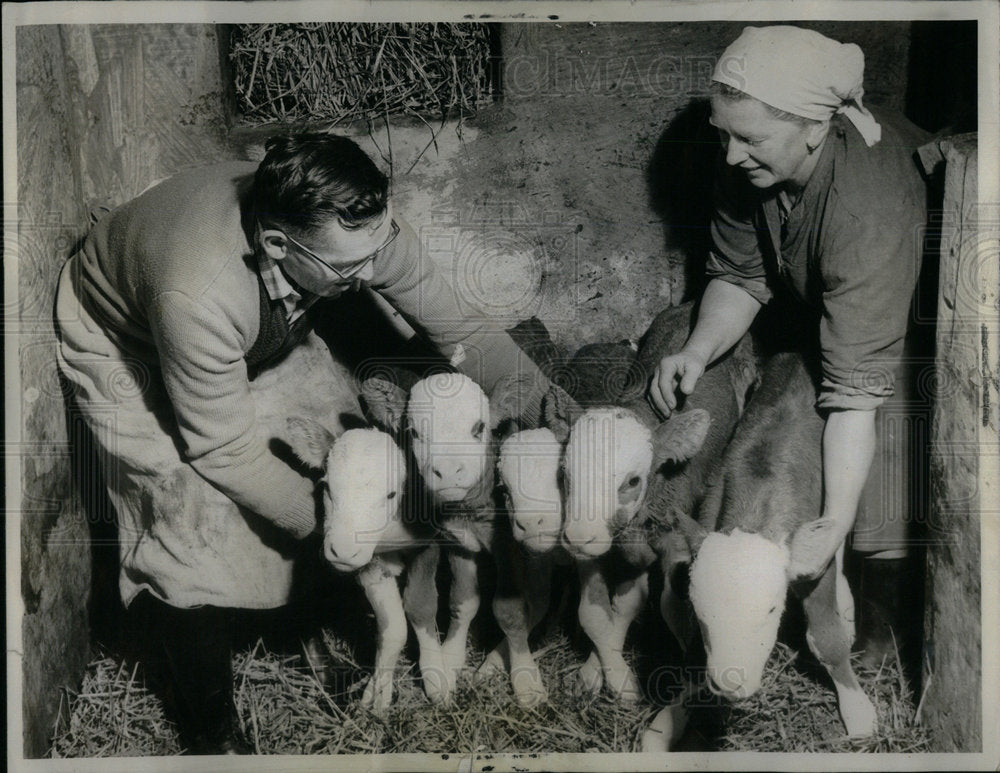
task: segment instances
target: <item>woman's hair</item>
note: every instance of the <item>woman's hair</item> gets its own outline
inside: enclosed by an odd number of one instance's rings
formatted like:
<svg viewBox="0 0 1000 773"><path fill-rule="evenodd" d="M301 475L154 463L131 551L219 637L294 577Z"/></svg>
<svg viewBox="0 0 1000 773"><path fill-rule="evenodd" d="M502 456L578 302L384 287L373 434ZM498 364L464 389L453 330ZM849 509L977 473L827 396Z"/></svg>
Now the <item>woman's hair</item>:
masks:
<svg viewBox="0 0 1000 773"><path fill-rule="evenodd" d="M711 96L718 96L732 100L741 100L752 99L761 103L770 115L778 119L795 122L806 127L820 122L810 118L793 114L772 106L734 87L714 80L710 87Z"/></svg>
<svg viewBox="0 0 1000 773"><path fill-rule="evenodd" d="M312 132L271 137L265 144L266 153L254 176L252 203L254 214L260 222L280 226L289 226L300 232L309 233L335 217L347 229L359 227L382 213L388 204L388 179L356 143L347 138L327 133Z"/></svg>

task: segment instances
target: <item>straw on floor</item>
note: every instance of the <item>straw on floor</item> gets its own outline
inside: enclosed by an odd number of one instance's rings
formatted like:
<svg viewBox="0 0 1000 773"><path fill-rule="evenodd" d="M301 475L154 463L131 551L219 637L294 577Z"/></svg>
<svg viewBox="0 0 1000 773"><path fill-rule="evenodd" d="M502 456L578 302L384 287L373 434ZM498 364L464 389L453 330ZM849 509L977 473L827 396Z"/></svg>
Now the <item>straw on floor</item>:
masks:
<svg viewBox="0 0 1000 773"><path fill-rule="evenodd" d="M261 643L236 655L234 689L241 728L256 753L315 754L418 752L480 755L505 752L638 752L642 732L659 708L647 699L628 707L606 696L581 695L574 678L582 656L560 629L549 633L541 643L538 658L551 698L537 709L523 709L515 703L507 678L501 673L480 681L463 678L451 706L433 706L424 698L412 660L404 659L396 670L396 702L384 715L363 709L358 703L367 673L345 642L328 629L323 635L331 657L330 677L325 684L296 656L267 651ZM779 643L768 664L763 687L756 697L734 706L720 705L707 708L722 729L710 743L719 750L804 752L871 751L917 752L930 750L925 729L914 723L915 703L897 661L886 661L877 671L858 670L860 680L878 710L879 728L875 736L860 742L847 739L838 718L834 690L810 656ZM180 748L173 726L165 719L159 700L144 688L141 669L125 665L106 655L93 660L79 694L67 690L51 751L54 757L176 754ZM484 652L470 649L470 663L479 663Z"/></svg>

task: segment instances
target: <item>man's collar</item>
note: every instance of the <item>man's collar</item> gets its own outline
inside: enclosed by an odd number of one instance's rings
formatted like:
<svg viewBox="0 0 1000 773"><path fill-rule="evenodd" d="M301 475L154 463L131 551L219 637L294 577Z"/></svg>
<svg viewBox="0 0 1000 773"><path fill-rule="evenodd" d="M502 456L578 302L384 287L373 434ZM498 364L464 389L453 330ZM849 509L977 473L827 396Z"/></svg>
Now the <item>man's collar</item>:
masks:
<svg viewBox="0 0 1000 773"><path fill-rule="evenodd" d="M257 251L258 270L269 297L272 301L290 299L293 303L299 301L304 295L288 279L282 271L278 262L266 255L262 249Z"/></svg>

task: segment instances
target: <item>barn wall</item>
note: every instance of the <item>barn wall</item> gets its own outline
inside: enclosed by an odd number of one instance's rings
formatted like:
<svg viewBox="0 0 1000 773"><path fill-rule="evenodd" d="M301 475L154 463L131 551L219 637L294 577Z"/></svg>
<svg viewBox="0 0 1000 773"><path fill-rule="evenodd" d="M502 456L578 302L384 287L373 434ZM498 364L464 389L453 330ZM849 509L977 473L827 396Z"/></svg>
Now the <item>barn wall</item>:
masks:
<svg viewBox="0 0 1000 773"><path fill-rule="evenodd" d="M58 264L68 256L71 243L79 236L82 205L74 196L72 154L64 133L69 111L65 98L66 71L57 28L33 29L18 35L17 87L18 91L19 235L19 321L22 390L22 465L21 588L25 614L23 620L23 707L25 756L37 756L45 752L61 685L75 685L89 654L86 608L91 578L88 528L73 486L63 402L52 351L53 335L51 312Z"/></svg>
<svg viewBox="0 0 1000 773"><path fill-rule="evenodd" d="M944 142L945 183L938 306L936 396L932 427L931 486L928 537L928 591L925 619L926 665L923 717L942 751L978 751L982 749L981 658L981 519L995 517L997 466L996 442L1000 432L998 416L998 360L996 326L998 307L997 227L994 215L978 207L977 153L974 135ZM991 450L980 455L979 442L986 442Z"/></svg>
<svg viewBox="0 0 1000 773"><path fill-rule="evenodd" d="M31 757L46 753L62 686L77 685L89 652L88 609L97 630L110 629L116 596L115 549L106 506L91 484L83 488L88 507L83 509L73 473L74 464L84 485L97 480L92 460L84 453L71 456L67 416L55 364L52 307L58 270L84 232L89 208L102 204L113 206L134 196L153 180L221 156L224 152L224 131L217 43L213 27L192 25L134 27L97 25L70 27L21 27L17 36L19 276L22 407L22 550L24 755Z"/></svg>
<svg viewBox="0 0 1000 773"><path fill-rule="evenodd" d="M458 292L496 317L511 320L536 314L547 324L557 341L573 349L586 342L640 336L656 312L694 290L705 253L711 172L718 137L708 124L704 101L715 59L743 27L742 23L543 24L509 23L500 25L502 101L470 121L433 123L435 135L420 121L396 120L389 126L342 128L392 171L395 206L421 234L426 253L451 272ZM868 53L868 99L875 104L904 108L910 39L908 23L829 23L811 25L830 35L859 43ZM260 157L266 128L235 131L244 155Z"/></svg>

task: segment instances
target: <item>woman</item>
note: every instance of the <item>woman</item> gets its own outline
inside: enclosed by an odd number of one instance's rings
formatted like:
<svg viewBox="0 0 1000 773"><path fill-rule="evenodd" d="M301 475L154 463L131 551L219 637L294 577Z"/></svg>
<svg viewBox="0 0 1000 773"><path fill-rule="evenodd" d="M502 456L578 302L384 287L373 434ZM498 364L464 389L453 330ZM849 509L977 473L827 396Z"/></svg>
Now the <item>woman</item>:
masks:
<svg viewBox="0 0 1000 773"><path fill-rule="evenodd" d="M713 75L711 124L717 128L724 152L717 176L707 284L693 331L681 351L663 358L651 381L649 399L665 415L677 406L676 390L690 395L705 369L739 340L762 308L782 285L808 306L807 321L817 333L821 378L817 407L824 415L823 458L824 502L820 526L813 535L816 560L807 576L819 576L854 527L853 549L863 555L862 595L883 612L862 617L861 637L871 657L892 641L885 620L895 612L893 593L902 590L910 511L906 490L894 497L879 484L889 472L883 467L869 476L877 445L876 426L888 400L899 406L905 401L904 342L911 319L910 308L919 272L926 212L926 189L912 154L928 137L901 116L867 110L862 104L864 57L857 45L839 43L813 31L787 26L747 28L720 58ZM905 439L880 430L885 456L897 462L907 454ZM896 639L903 634L896 620Z"/></svg>

